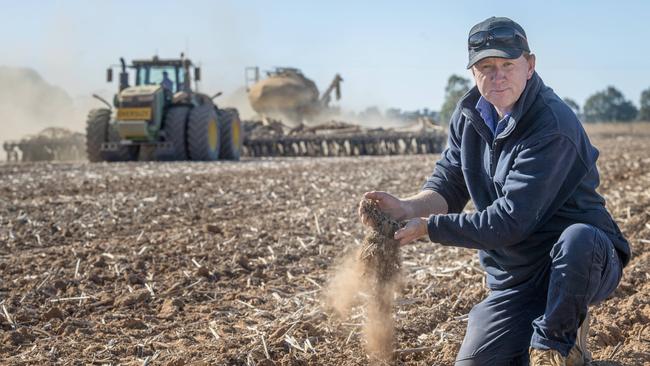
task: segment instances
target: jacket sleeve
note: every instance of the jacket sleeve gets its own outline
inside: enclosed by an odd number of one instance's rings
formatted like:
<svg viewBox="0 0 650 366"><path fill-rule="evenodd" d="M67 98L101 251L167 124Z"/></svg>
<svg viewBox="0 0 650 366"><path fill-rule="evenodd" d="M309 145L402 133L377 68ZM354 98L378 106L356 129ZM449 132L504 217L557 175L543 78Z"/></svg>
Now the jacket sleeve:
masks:
<svg viewBox="0 0 650 366"><path fill-rule="evenodd" d="M428 232L431 240L441 244L488 250L513 245L522 241L534 232L536 228L550 218L555 211L561 207L575 190L588 171L587 165L581 158L576 147L567 137L560 135L551 135L537 141L532 145L524 148L519 152L505 181L502 191L503 195L482 211L467 213L440 215L432 215L428 221Z"/></svg>
<svg viewBox="0 0 650 366"><path fill-rule="evenodd" d="M447 145L435 167L434 171L427 179L421 190L432 190L440 194L446 201L448 208L448 213L457 213L462 211L469 199L469 195L462 171L461 156L461 137L458 130L460 130L458 120L461 116L458 108L452 117L452 123L449 130Z"/></svg>

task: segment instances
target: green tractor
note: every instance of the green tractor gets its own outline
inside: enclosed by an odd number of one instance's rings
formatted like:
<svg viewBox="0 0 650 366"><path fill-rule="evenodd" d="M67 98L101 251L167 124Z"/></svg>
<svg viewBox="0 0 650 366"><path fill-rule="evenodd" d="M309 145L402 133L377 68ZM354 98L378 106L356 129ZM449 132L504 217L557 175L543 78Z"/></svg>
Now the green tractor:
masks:
<svg viewBox="0 0 650 366"><path fill-rule="evenodd" d="M191 88L192 73L194 81L200 81L200 68L195 66L181 54L181 59L161 59L156 56L146 60L133 60L130 66L121 58L121 71L119 75L119 91L114 97L112 105L97 95L92 95L109 107L91 110L88 115L86 133L87 156L90 162L148 160L185 160L212 161L220 159L239 160L242 149L243 138L241 124L237 110L229 108L219 109L213 101L221 92L210 97ZM126 68L134 70L133 86L129 85L129 73ZM113 68L108 68L106 81L111 82L113 78Z"/></svg>

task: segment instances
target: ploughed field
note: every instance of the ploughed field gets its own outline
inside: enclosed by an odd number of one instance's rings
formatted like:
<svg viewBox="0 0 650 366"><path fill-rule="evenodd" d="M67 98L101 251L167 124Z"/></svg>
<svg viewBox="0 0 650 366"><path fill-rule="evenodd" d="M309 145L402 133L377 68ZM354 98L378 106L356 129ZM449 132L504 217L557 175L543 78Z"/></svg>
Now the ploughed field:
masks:
<svg viewBox="0 0 650 366"><path fill-rule="evenodd" d="M381 189L403 196L416 192L432 169L437 155L339 158L281 158L218 163L0 164L0 364L17 364L308 365L365 365L372 361L366 357L362 328L367 314L364 306L355 306L346 317L339 317L326 306L327 285L341 256L360 247L365 232L356 215L357 204L366 190ZM590 130L594 144L600 149L601 192L633 247L634 255L614 296L592 310L590 341L596 365L644 365L650 362L650 128L636 124L632 129L607 126ZM461 342L470 308L485 296L483 276L474 251L423 242L402 248L403 289L393 302L395 345L395 365L451 365Z"/></svg>

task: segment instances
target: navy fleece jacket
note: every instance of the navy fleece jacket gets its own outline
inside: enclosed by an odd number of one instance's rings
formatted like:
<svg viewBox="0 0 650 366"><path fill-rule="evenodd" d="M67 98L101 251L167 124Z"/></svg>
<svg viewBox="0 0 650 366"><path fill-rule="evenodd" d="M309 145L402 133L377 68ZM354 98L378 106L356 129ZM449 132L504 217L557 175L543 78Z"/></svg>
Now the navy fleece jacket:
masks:
<svg viewBox="0 0 650 366"><path fill-rule="evenodd" d="M428 220L428 233L431 241L447 245L479 249L480 262L487 272L487 283L491 289L508 288L527 280L550 263L550 250L564 229L575 223L585 223L600 228L611 238L624 264L629 261L631 248L605 207L605 200L595 191L600 182L596 164L598 152L591 144L580 122L570 108L534 73L514 107L505 129L495 138L474 107L480 96L476 86L459 101L451 120L447 146L423 188L435 191L444 197L448 205L448 214L431 216ZM471 197L477 211L469 213L461 212Z"/></svg>

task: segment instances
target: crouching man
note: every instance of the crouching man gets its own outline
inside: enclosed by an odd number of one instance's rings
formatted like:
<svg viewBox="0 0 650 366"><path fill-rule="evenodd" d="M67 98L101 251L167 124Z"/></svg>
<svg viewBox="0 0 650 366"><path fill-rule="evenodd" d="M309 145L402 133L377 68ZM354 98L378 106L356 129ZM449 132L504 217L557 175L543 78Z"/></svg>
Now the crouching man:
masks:
<svg viewBox="0 0 650 366"><path fill-rule="evenodd" d="M400 199L385 192L368 192L364 197L376 200L383 211L398 220L409 220L406 226L395 234L395 238L406 244L426 235L434 242L444 245L479 249L480 262L486 273L490 294L470 311L465 338L456 359L456 366L483 365L583 365L591 359L586 344L589 305L600 302L613 292L631 255L629 244L606 209L604 199L595 191L600 181L596 163L598 152L592 145L575 114L542 80L535 70L535 57L530 51L526 34L520 25L510 19L491 17L471 28L468 39L469 64L476 86L461 98L450 121L448 144L421 192L414 196ZM470 213L461 212L470 198L477 210Z"/></svg>

